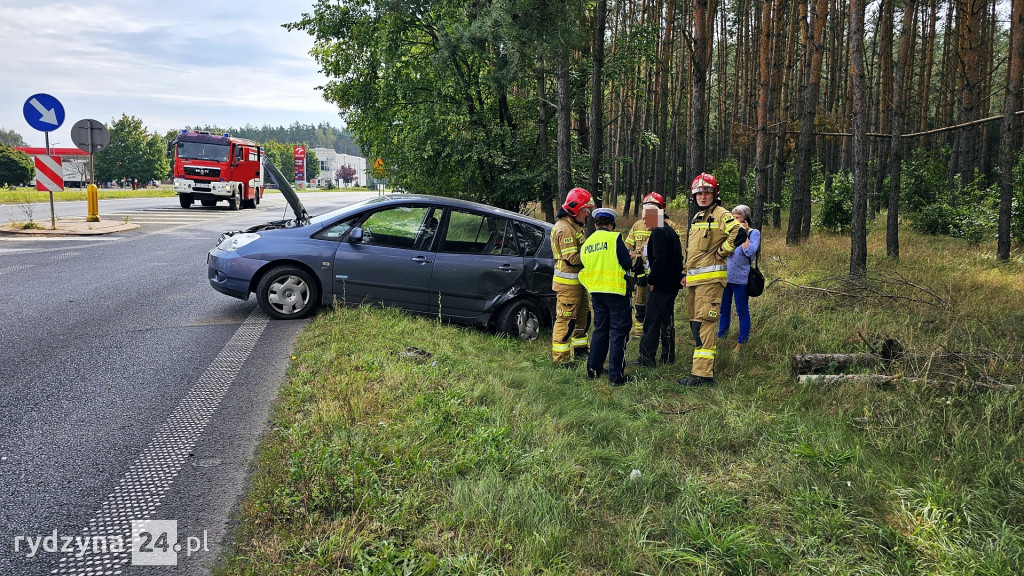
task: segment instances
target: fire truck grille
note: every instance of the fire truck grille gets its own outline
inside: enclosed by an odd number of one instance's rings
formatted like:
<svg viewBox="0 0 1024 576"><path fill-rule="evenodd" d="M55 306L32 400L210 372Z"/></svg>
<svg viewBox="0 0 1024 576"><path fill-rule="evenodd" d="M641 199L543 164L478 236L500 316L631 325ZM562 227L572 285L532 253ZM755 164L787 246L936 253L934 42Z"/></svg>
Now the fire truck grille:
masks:
<svg viewBox="0 0 1024 576"><path fill-rule="evenodd" d="M186 176L211 177L216 178L220 176L220 168L213 167L191 166L184 166L184 172Z"/></svg>

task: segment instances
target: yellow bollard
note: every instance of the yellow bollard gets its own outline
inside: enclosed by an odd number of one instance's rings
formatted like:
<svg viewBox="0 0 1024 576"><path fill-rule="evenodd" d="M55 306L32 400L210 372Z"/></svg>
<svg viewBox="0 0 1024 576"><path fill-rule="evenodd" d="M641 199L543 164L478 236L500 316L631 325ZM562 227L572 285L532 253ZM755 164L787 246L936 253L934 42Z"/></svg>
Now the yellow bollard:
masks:
<svg viewBox="0 0 1024 576"><path fill-rule="evenodd" d="M87 187L87 222L100 222L100 218L98 214L98 187L94 184L89 184Z"/></svg>

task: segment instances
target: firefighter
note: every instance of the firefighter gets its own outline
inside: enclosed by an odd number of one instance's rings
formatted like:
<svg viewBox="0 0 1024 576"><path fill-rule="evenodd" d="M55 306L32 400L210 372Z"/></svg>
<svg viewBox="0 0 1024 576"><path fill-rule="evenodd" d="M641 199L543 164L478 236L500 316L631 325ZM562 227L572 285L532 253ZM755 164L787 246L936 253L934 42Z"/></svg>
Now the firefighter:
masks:
<svg viewBox="0 0 1024 576"><path fill-rule="evenodd" d="M624 369L625 351L630 329L630 303L629 298L631 258L620 234L614 231L617 214L613 209L599 208L592 212L597 230L586 239L581 250L581 260L584 266L579 275L580 281L591 296L594 318L594 331L587 363L587 375L589 379L597 379L601 375L606 356L608 360L608 375L611 386L620 386L628 382Z"/></svg>
<svg viewBox="0 0 1024 576"><path fill-rule="evenodd" d="M573 188L568 194L558 213L550 238L554 264L553 289L556 293L556 317L553 324L552 345L553 360L556 364L574 366L573 359L587 357L589 348L588 333L590 322L590 306L587 291L580 283L578 275L582 267L580 251L584 238L583 225L593 206L591 193L582 188Z"/></svg>
<svg viewBox="0 0 1024 576"><path fill-rule="evenodd" d="M679 384L690 386L709 386L714 384L714 365L716 349L716 339L722 295L727 281L727 259L739 244L745 240L743 229L728 210L721 206L718 183L711 174L701 173L691 183L691 198L696 203L698 211L690 224L686 254L684 283L687 289L690 324L695 343L690 377L679 380Z"/></svg>
<svg viewBox="0 0 1024 576"><path fill-rule="evenodd" d="M644 248L649 239L651 232L641 217L631 228L625 240L626 245L634 259L633 271L637 278L636 286L633 296L634 311L633 332L634 336L642 336L648 292L646 285L646 270L648 263L644 254ZM662 331L660 335L662 342L662 363L675 363L675 339L674 316L670 316L662 325ZM665 198L655 190L643 197L641 215L645 206L652 205L664 211L666 204ZM665 213L663 222L678 233L682 233L676 225Z"/></svg>

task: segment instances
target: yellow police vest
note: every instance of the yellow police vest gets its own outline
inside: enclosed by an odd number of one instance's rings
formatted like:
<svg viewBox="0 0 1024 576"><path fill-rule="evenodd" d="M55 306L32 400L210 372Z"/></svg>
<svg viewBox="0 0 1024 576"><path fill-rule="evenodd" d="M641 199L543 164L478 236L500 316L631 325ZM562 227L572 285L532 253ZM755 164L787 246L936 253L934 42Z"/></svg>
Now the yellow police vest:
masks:
<svg viewBox="0 0 1024 576"><path fill-rule="evenodd" d="M580 254L584 267L579 273L579 280L589 292L618 294L625 296L627 288L624 271L618 260L616 247L619 234L615 232L604 230L596 230L583 244Z"/></svg>

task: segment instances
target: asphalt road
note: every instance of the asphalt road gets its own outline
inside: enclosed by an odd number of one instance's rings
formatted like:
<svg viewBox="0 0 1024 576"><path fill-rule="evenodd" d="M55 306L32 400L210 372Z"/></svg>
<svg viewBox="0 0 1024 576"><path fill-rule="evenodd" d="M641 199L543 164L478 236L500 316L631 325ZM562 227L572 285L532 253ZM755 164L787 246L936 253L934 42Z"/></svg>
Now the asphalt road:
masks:
<svg viewBox="0 0 1024 576"><path fill-rule="evenodd" d="M220 554L232 510L245 488L248 464L284 374L296 335L305 323L268 321L252 298L245 302L216 293L207 283L205 257L220 233L281 217L285 204L281 196L268 196L257 210L227 211L176 208L174 198L103 201L99 212L138 213L137 222L150 212L184 214L182 220L162 218L135 231L110 236L40 239L0 236L0 575L30 576L37 574L204 574ZM361 199L368 194L303 194L308 213L315 214ZM175 554L170 523L135 526L150 545L134 559L131 538L131 520L173 520L181 550ZM143 561L165 564L141 567Z"/></svg>

